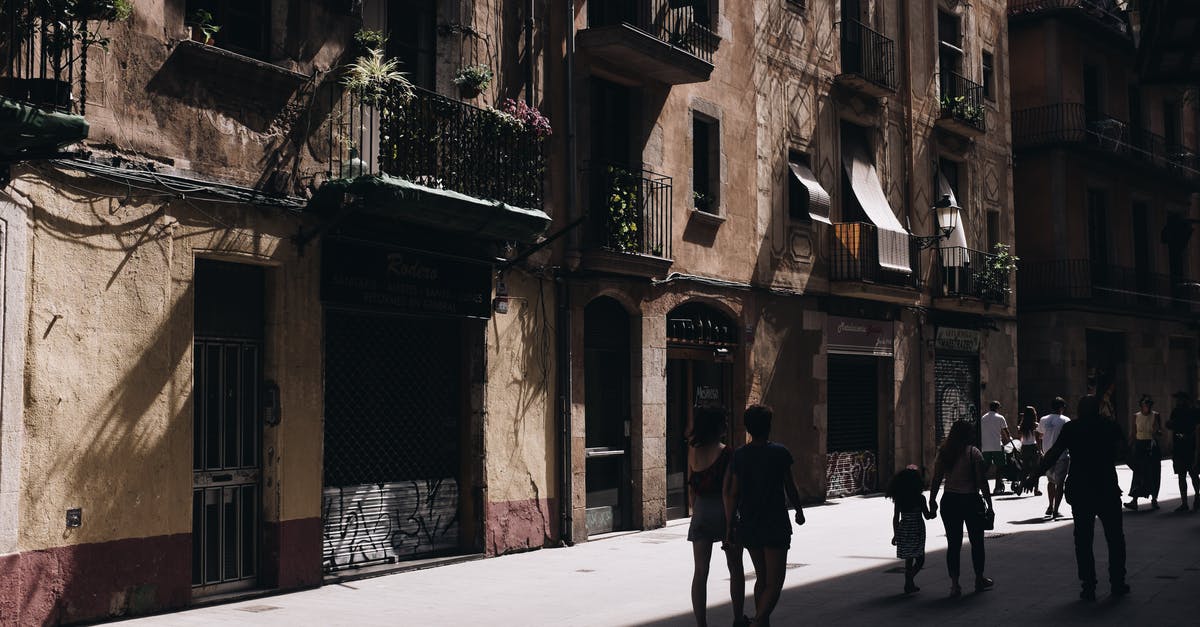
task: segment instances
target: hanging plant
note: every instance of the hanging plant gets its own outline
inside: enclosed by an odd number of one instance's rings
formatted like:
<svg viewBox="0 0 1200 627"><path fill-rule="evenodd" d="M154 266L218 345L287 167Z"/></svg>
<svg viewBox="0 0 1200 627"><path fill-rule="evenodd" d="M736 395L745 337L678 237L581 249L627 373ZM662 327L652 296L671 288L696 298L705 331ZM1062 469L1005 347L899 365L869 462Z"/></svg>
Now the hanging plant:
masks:
<svg viewBox="0 0 1200 627"><path fill-rule="evenodd" d="M457 72L453 80L454 84L458 86L463 98L474 98L488 88L494 76L492 69L484 64L465 66Z"/></svg>
<svg viewBox="0 0 1200 627"><path fill-rule="evenodd" d="M354 39L357 51L357 56L361 57L377 50L381 51L386 49L388 37L383 31L378 30L362 29L355 34Z"/></svg>

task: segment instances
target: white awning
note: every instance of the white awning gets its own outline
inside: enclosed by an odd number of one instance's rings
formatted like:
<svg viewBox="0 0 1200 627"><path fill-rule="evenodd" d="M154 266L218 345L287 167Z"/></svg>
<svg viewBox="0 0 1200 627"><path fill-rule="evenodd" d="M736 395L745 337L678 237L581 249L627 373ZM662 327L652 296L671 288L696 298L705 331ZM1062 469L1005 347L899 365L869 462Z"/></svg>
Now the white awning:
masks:
<svg viewBox="0 0 1200 627"><path fill-rule="evenodd" d="M868 155L864 145L852 140L845 142L842 148L842 161L855 195L870 220L877 228L879 265L888 270L911 274L910 257L910 235L894 214L884 193L872 159Z"/></svg>
<svg viewBox="0 0 1200 627"><path fill-rule="evenodd" d="M830 196L822 187L809 167L803 163L789 162L791 174L807 193L807 210L809 215L813 220L831 224L829 216L831 204Z"/></svg>
<svg viewBox="0 0 1200 627"><path fill-rule="evenodd" d="M945 195L950 195L950 207L937 209L938 227L956 223L956 228L951 232L949 238L941 242L940 247L945 247L968 249L968 244L965 236L966 226L963 220L963 212L958 203L955 192L943 174L938 172L938 199ZM942 254L943 266L961 266L965 262L969 262L967 249L949 254Z"/></svg>

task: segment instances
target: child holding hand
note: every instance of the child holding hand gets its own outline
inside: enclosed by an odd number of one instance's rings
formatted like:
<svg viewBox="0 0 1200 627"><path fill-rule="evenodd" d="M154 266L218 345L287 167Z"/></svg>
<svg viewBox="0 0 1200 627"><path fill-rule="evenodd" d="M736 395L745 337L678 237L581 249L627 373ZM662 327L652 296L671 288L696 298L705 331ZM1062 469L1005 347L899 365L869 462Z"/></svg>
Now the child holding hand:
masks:
<svg viewBox="0 0 1200 627"><path fill-rule="evenodd" d="M920 590L915 584L915 576L923 568L925 557L925 544L926 538L925 519L930 519L934 516L923 497L924 482L918 467L914 465L909 465L904 469L899 471L891 480L884 494L894 502L893 533L892 544L897 547L897 557L905 560L905 579L904 594L910 594Z"/></svg>

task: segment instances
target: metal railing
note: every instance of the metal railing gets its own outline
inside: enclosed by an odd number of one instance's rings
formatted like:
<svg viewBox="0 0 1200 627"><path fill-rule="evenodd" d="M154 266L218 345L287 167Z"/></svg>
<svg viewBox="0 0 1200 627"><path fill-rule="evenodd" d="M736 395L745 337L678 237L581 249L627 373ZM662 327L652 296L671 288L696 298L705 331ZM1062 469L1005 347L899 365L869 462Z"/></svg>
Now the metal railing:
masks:
<svg viewBox="0 0 1200 627"><path fill-rule="evenodd" d="M1089 111L1083 103L1059 103L1013 111L1013 143L1015 148L1064 143L1076 143L1123 156L1155 167L1167 169L1188 177L1200 177L1200 166L1194 153L1185 146L1170 143L1162 136L1140 127L1133 127L1123 120L1099 111Z"/></svg>
<svg viewBox="0 0 1200 627"><path fill-rule="evenodd" d="M592 209L591 213L594 240L598 246L619 252L648 255L663 258L671 258L671 230L672 178L644 170L639 170L613 165L608 165L592 171Z"/></svg>
<svg viewBox="0 0 1200 627"><path fill-rule="evenodd" d="M937 295L979 298L988 302L1007 303L1010 283L1009 273L996 270L993 265L996 255L962 247L940 247L938 251L939 263L935 268L933 289Z"/></svg>
<svg viewBox="0 0 1200 627"><path fill-rule="evenodd" d="M942 118L953 118L981 130L986 130L985 119L986 110L984 104L983 87L954 72L943 72L941 78L941 89L940 94L941 114Z"/></svg>
<svg viewBox="0 0 1200 627"><path fill-rule="evenodd" d="M1010 17L1017 18L1055 12L1070 12L1087 18L1099 25L1123 35L1128 31L1124 15L1113 0L1010 0L1008 11Z"/></svg>
<svg viewBox="0 0 1200 627"><path fill-rule="evenodd" d="M895 67L895 42L856 20L844 19L841 25L841 67L843 73L858 75L870 82L893 91L897 86Z"/></svg>
<svg viewBox="0 0 1200 627"><path fill-rule="evenodd" d="M1022 306L1029 305L1089 304L1118 309L1141 311L1173 311L1184 313L1197 310L1194 285L1184 279L1133 268L1095 263L1086 259L1067 259L1025 265L1018 279Z"/></svg>
<svg viewBox="0 0 1200 627"><path fill-rule="evenodd" d="M331 178L352 178L366 174L384 173L427 187L450 190L477 198L500 201L517 207L542 209L545 163L541 139L533 128L509 116L485 110L414 86L409 97L401 87L387 88L377 101L369 103L356 96L335 94L340 99L334 106L334 123L330 124L329 142L333 152L329 161Z"/></svg>
<svg viewBox="0 0 1200 627"><path fill-rule="evenodd" d="M47 110L84 114L86 99L86 74L90 44L95 43L96 34L89 29L86 17L78 17L65 3L30 0L1 0L0 8L0 95Z"/></svg>
<svg viewBox="0 0 1200 627"><path fill-rule="evenodd" d="M588 3L588 25L592 27L627 24L711 64L718 37L709 27L702 24L693 3L676 0L593 0Z"/></svg>
<svg viewBox="0 0 1200 627"><path fill-rule="evenodd" d="M915 289L920 287L920 279L918 269L919 249L915 239L909 237L909 264L911 272L907 273L886 269L880 265L878 232L876 225L865 223L834 223L832 231L832 241L829 274L830 281L860 281Z"/></svg>

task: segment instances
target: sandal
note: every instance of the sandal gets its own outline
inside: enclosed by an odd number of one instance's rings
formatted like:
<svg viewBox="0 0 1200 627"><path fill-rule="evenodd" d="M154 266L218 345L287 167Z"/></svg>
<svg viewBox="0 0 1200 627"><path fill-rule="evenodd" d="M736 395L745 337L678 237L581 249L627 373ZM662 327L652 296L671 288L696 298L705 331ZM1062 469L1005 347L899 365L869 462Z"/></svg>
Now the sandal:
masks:
<svg viewBox="0 0 1200 627"><path fill-rule="evenodd" d="M976 578L975 587L976 592L980 592L992 588L994 585L994 580L990 578L981 576Z"/></svg>

